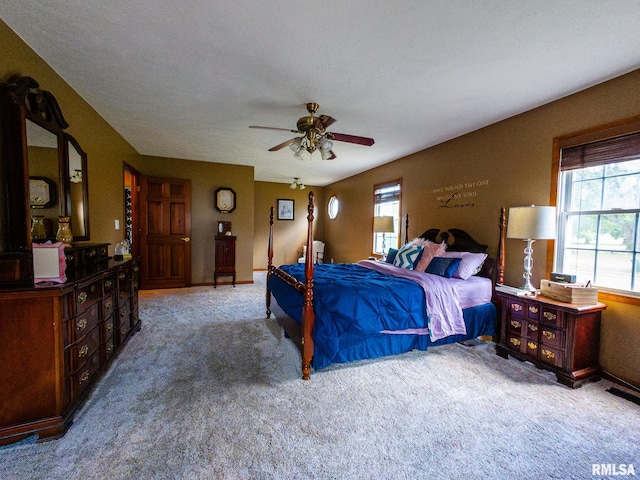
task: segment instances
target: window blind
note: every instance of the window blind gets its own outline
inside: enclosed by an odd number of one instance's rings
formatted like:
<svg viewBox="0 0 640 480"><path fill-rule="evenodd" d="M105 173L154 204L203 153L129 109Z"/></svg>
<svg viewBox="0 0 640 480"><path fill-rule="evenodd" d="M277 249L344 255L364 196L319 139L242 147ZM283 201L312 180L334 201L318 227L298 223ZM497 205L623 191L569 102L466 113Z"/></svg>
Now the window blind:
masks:
<svg viewBox="0 0 640 480"><path fill-rule="evenodd" d="M560 169L563 171L596 166L639 159L640 159L640 132L594 142L587 143L567 148L561 149L561 156Z"/></svg>

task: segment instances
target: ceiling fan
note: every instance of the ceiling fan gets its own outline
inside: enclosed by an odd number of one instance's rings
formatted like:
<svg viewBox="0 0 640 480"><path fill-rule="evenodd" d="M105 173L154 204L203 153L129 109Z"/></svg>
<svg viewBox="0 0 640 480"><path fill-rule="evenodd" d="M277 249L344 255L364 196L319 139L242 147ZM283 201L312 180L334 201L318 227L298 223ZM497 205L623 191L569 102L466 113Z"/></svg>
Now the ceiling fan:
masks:
<svg viewBox="0 0 640 480"><path fill-rule="evenodd" d="M276 127L254 126L248 128L265 129L290 132L300 134L301 136L290 139L269 149L269 151L277 151L288 146L294 151L294 157L301 160L303 159L302 154L306 151L312 154L315 150L320 152L323 160L332 160L336 158L336 154L332 151L333 145L333 141L338 141L368 146L374 145L374 139L370 138L326 131L326 128L333 124L337 120L327 115L314 116L320 107L317 103L307 103L306 107L310 115L302 117L297 121L297 130Z"/></svg>

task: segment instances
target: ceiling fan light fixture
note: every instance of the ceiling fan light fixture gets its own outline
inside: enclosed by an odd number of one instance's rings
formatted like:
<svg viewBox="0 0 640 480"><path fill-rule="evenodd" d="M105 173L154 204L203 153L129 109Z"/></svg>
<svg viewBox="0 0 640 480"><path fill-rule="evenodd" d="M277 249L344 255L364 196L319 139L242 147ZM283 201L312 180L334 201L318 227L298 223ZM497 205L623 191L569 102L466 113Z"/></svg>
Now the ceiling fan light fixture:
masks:
<svg viewBox="0 0 640 480"><path fill-rule="evenodd" d="M297 188L297 184L295 180L294 180L290 186L291 189L295 190Z"/></svg>
<svg viewBox="0 0 640 480"><path fill-rule="evenodd" d="M296 153L302 148L302 143L303 137L298 137L293 140L293 141L289 146L290 149Z"/></svg>
<svg viewBox="0 0 640 480"><path fill-rule="evenodd" d="M300 148L295 152L293 156L297 159L300 160L304 160L303 154L305 150L304 148Z"/></svg>
<svg viewBox="0 0 640 480"><path fill-rule="evenodd" d="M331 152L328 148L326 151L323 147L321 150L320 148L320 152L322 160L329 160L331 156Z"/></svg>

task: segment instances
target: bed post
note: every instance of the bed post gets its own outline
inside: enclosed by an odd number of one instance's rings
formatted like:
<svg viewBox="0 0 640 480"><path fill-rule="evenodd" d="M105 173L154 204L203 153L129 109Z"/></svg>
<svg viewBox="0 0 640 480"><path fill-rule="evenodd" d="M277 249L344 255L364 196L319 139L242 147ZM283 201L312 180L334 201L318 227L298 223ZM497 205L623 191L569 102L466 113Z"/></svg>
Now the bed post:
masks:
<svg viewBox="0 0 640 480"><path fill-rule="evenodd" d="M268 251L268 263L267 267L266 290L266 318L270 318L271 314L271 295L269 287L269 279L270 279L273 260L273 230L274 208L272 205L270 208L270 226L269 230Z"/></svg>
<svg viewBox="0 0 640 480"><path fill-rule="evenodd" d="M502 206L501 210L499 226L500 230L497 261L498 261L496 277L496 283L504 284L504 272L506 260L505 247L505 238L506 216L506 208Z"/></svg>
<svg viewBox="0 0 640 480"><path fill-rule="evenodd" d="M409 217L408 213L406 214L405 215L405 237L404 244L407 244L409 241L408 229L409 227Z"/></svg>
<svg viewBox="0 0 640 480"><path fill-rule="evenodd" d="M302 316L302 344L303 348L302 355L302 376L303 380L308 380L311 372L311 363L314 352L314 343L312 333L315 320L313 305L313 283L314 269L313 246L314 195L312 191L309 193L308 214L307 218L308 222L307 245L307 250L305 262L305 285L304 300Z"/></svg>

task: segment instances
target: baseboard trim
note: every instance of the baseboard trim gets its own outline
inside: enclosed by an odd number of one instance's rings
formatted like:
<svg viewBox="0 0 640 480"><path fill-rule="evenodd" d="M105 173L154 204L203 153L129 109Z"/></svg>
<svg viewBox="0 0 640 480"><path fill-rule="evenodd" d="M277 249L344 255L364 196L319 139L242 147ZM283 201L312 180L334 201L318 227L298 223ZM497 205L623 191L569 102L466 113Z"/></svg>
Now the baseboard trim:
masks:
<svg viewBox="0 0 640 480"><path fill-rule="evenodd" d="M601 376L606 379L622 386L626 388L634 391L640 393L640 387L634 385L618 377L613 375L609 372L603 371Z"/></svg>

